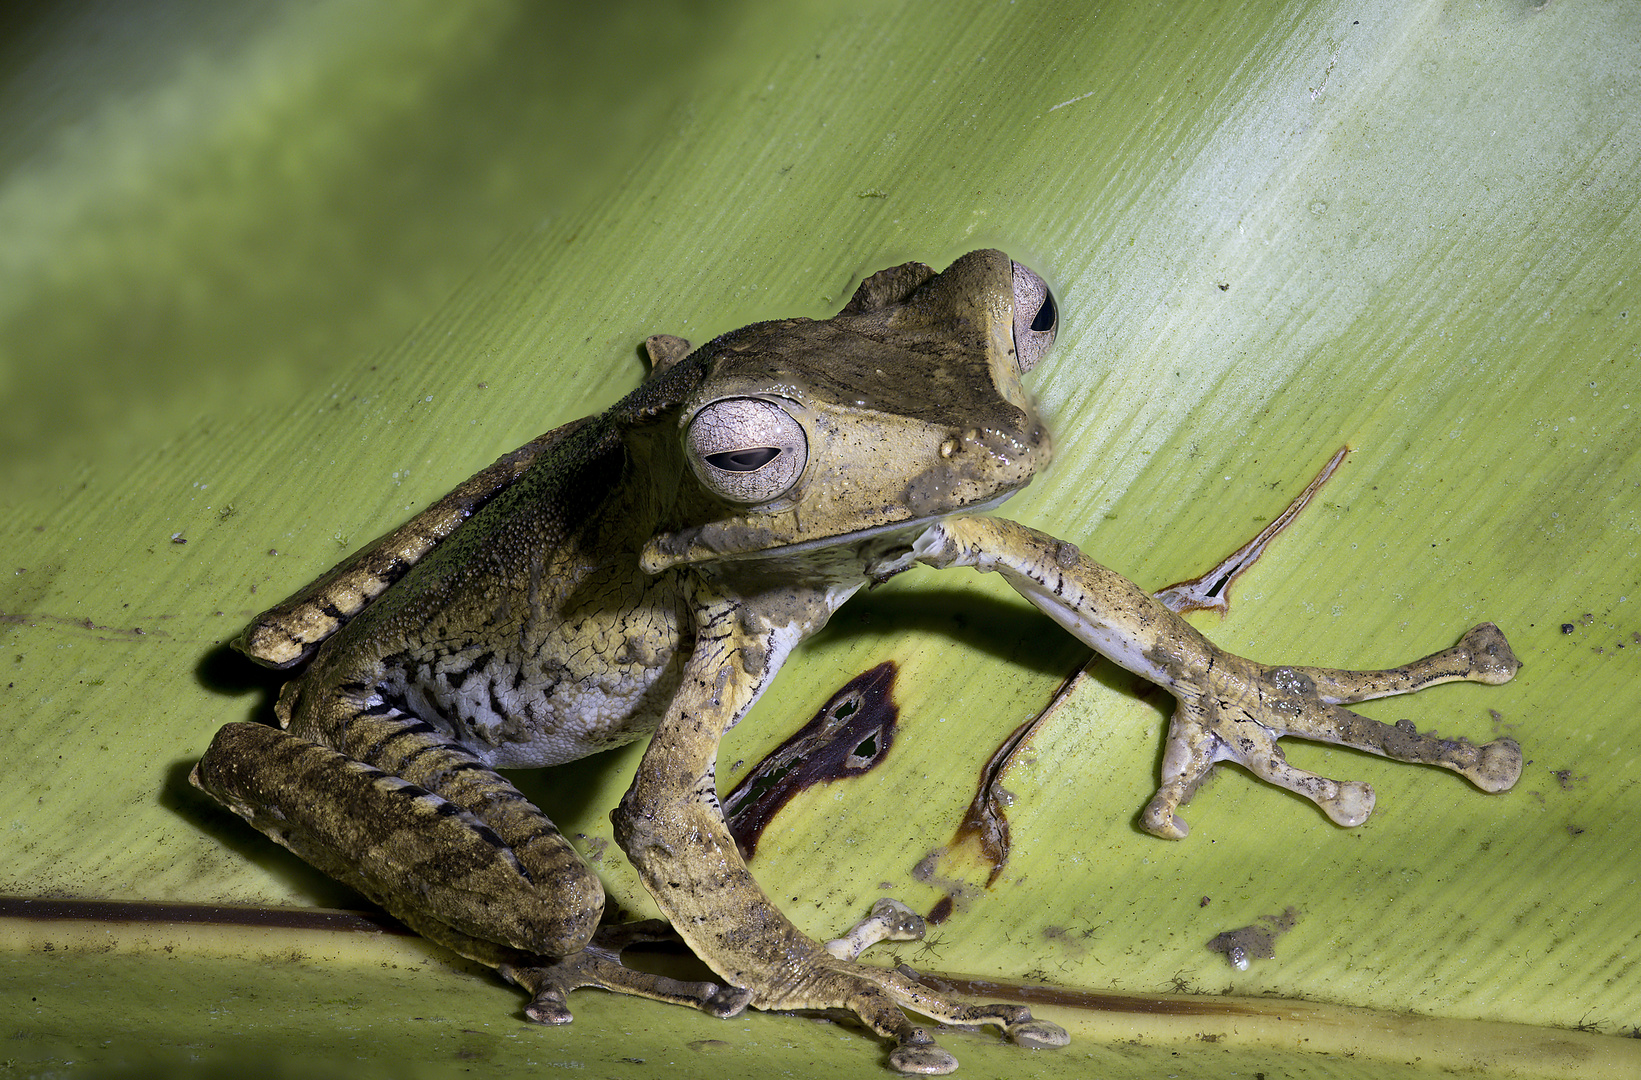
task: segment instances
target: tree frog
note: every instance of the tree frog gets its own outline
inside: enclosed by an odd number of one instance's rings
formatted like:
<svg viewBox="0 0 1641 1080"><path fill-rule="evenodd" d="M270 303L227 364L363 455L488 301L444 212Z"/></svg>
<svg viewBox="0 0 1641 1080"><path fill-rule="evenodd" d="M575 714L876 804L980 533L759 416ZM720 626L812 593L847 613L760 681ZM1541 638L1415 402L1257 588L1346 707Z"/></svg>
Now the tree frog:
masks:
<svg viewBox="0 0 1641 1080"><path fill-rule="evenodd" d="M1157 599L1060 539L985 513L1025 486L1051 459L1051 438L1021 380L1056 339L1057 306L1042 278L999 251L976 250L939 272L912 262L870 275L835 317L755 323L694 349L677 337L650 338L652 377L605 413L559 427L509 455L254 622L235 644L257 662L303 669L278 695L279 727L233 722L218 733L191 780L273 839L370 898L419 933L497 970L532 996L525 1013L541 1023L569 1023L568 991L590 985L733 1016L743 1009L846 1009L891 1043L888 1064L903 1073L949 1073L958 1063L907 1012L952 1025L997 1025L1024 1047L1063 1046L1067 1033L1017 1005L967 1003L930 989L902 971L855 963L852 948L829 952L790 923L751 876L726 828L714 783L719 739L742 718L795 648L860 588L922 565L995 571L1083 642L1177 698L1159 792L1141 821L1160 836L1185 835L1175 810L1219 759L1313 798L1337 822L1355 824L1371 809L1371 789L1315 777L1286 765L1275 740L1292 734L1455 769L1489 792L1511 786L1520 770L1520 750L1507 739L1479 747L1376 723L1340 705L1453 680L1507 682L1517 663L1495 627L1476 627L1454 648L1391 671L1363 672L1265 665L1224 653ZM550 821L495 770L562 764L647 735L651 739L630 789L613 812L616 837L674 930L722 980L687 983L623 967L620 949L655 927L600 927L603 887Z"/></svg>

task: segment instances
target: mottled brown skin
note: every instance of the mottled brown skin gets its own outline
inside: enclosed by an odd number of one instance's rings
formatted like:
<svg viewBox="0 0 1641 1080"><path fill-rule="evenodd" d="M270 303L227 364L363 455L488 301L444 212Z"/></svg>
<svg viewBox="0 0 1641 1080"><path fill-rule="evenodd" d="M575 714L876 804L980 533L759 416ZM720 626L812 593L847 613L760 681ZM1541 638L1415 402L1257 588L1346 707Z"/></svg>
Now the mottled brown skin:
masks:
<svg viewBox="0 0 1641 1080"><path fill-rule="evenodd" d="M526 1013L541 1022L568 1023L567 992L586 984L733 1015L743 1009L846 1008L894 1044L888 1064L902 1072L949 1073L958 1063L902 1010L957 1024L997 1024L1022 1046L1063 1046L1066 1033L1015 1005L965 1005L900 974L834 955L795 929L751 878L722 818L713 776L719 741L763 692L789 653L858 588L921 564L994 570L1091 646L1169 689L1180 700L1158 795L1144 820L1161 835L1184 835L1173 811L1216 760L1231 759L1309 795L1338 819L1366 813L1360 791L1287 768L1274 744L1282 734L1347 742L1398 758L1448 764L1491 791L1510 786L1521 757L1511 742L1472 747L1377 724L1336 705L1456 678L1504 682L1516 666L1497 630L1478 627L1455 649L1388 673L1269 667L1223 653L1154 598L1062 542L1001 519L963 514L1002 502L1049 462L1049 437L1019 379L1053 342L1055 309L1042 280L998 251L976 251L939 274L914 262L869 277L837 317L754 324L693 351L680 338L651 338L652 379L607 412L557 429L505 458L252 624L239 647L271 667L308 666L280 694L280 729L233 723L222 730L195 770L193 781L278 842L372 898L423 935L497 969L533 995ZM624 968L620 948L662 931L650 924L598 929L603 888L549 821L494 769L564 762L653 733L633 785L613 815L617 838L671 924L723 982L680 982Z"/></svg>

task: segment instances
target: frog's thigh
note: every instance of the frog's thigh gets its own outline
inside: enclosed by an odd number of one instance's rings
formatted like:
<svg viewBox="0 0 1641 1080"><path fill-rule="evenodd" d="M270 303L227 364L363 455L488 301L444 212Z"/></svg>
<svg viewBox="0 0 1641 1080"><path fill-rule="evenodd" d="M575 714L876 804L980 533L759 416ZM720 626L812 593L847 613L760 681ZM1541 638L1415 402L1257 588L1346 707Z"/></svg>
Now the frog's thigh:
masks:
<svg viewBox="0 0 1641 1080"><path fill-rule="evenodd" d="M193 782L269 836L326 873L354 887L421 934L472 958L496 967L516 957L513 950L559 957L580 951L591 938L603 908L602 886L545 817L495 772L455 746L442 742L434 729L411 718L358 716L347 726L348 743L373 750L374 765L262 724L234 723L221 730L193 773Z"/></svg>

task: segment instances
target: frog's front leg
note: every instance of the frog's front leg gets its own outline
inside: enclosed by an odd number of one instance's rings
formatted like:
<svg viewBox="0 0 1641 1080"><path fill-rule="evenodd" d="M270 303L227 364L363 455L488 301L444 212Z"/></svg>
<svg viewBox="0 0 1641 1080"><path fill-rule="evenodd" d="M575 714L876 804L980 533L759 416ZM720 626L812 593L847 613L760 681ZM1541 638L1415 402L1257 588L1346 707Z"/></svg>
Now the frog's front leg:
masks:
<svg viewBox="0 0 1641 1080"><path fill-rule="evenodd" d="M1519 666L1502 633L1490 623L1473 628L1454 647L1391 670L1365 671L1266 665L1222 651L1162 603L1120 575L1086 558L1072 545L1002 518L952 518L931 528L917 543L917 560L939 567L964 565L1001 573L1018 591L1102 655L1169 690L1177 700L1164 755L1161 787L1141 816L1141 825L1155 835L1178 839L1188 831L1176 812L1219 760L1233 760L1268 781L1309 798L1340 825L1359 825L1373 809L1374 792L1365 782L1337 782L1288 765L1276 741L1284 735L1347 745L1399 760L1443 766L1465 776L1485 792L1507 791L1520 776L1522 757L1516 742L1505 738L1483 745L1417 732L1408 720L1390 726L1342 708L1343 703L1414 692L1439 683L1460 680L1496 684L1509 681Z"/></svg>
<svg viewBox="0 0 1641 1080"><path fill-rule="evenodd" d="M344 692L288 731L253 723L234 723L222 728L190 777L195 785L319 869L357 889L419 934L492 968L533 994L526 1015L545 1024L570 1022L565 996L575 988L588 985L695 1007L722 1017L744 1009L748 995L713 983L680 981L623 967L619 953L638 931L621 927L596 929L604 906L603 886L547 818L501 776L429 725L378 700L352 700Z"/></svg>
<svg viewBox="0 0 1641 1080"><path fill-rule="evenodd" d="M895 1045L888 1062L902 1073L941 1074L957 1068L956 1060L902 1012L902 1008L954 1025L998 1024L1018 1044L1034 1047L1065 1045L1066 1032L1016 1005L970 1005L935 993L904 974L837 958L802 933L772 904L747 869L723 818L715 786L715 763L721 735L747 711L805 631L818 625L840 599L813 602L811 611L798 610L801 602L788 595L777 619L758 613L754 599L710 594L711 585L697 583L697 642L674 702L646 752L632 786L613 815L618 840L669 921L700 958L731 985L749 990L753 1007L769 1010L845 1008Z"/></svg>

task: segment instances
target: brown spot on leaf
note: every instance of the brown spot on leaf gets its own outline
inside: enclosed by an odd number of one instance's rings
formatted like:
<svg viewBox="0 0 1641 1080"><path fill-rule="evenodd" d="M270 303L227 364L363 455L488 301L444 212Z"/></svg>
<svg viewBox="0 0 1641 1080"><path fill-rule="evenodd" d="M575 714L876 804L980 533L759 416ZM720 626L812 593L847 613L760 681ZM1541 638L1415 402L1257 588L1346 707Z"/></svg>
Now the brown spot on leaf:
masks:
<svg viewBox="0 0 1641 1080"><path fill-rule="evenodd" d="M1000 784L1002 776L1015 752L1038 724L1039 717L1020 724L996 750L982 769L976 793L954 835L953 846L972 838L977 842L982 853L992 866L986 882L988 889L997 879L1009 860L1010 830L1005 810L1013 798Z"/></svg>
<svg viewBox="0 0 1641 1080"><path fill-rule="evenodd" d="M1026 747L1033 732L1053 715L1062 704L1071 698L1086 676L1087 666L1080 667L1062 683L1044 709L1034 717L1015 728L993 753L981 771L975 795L955 833L952 847L973 838L992 867L986 882L988 888L995 883L1009 860L1010 832L1006 811L1013 797L1001 784L1002 778L1018 754Z"/></svg>
<svg viewBox="0 0 1641 1080"><path fill-rule="evenodd" d="M20 625L33 629L64 630L89 634L96 641L129 641L135 638L147 636L166 636L163 631L148 630L136 626L127 628L100 624L89 618L61 616L41 613L17 614L0 612L0 624ZM159 616L159 618L171 618L174 616Z"/></svg>

